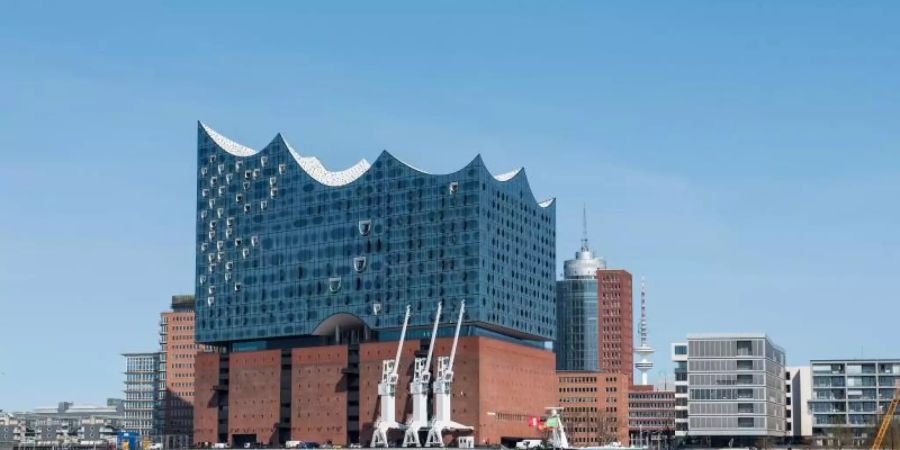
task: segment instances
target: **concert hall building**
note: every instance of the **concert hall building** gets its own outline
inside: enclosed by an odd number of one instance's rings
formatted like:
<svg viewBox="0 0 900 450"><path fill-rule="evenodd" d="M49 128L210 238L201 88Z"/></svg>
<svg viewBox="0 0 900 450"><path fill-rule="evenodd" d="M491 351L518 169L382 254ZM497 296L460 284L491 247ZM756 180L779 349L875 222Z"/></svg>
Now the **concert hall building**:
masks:
<svg viewBox="0 0 900 450"><path fill-rule="evenodd" d="M451 392L453 421L475 427L475 442L492 444L539 436L541 431L528 427L528 417L540 416L558 400L554 355L550 344L555 338L555 201L536 201L523 169L499 175L490 174L479 156L458 171L446 174L427 174L383 151L372 164L364 160L343 171L328 171L316 157L302 155L278 135L260 151L233 142L203 124L198 124L198 147L196 233L196 340L219 351L198 354L195 363L194 442L263 443L273 445L292 440L368 445L376 415L383 359L394 359L406 305L412 306L409 327L401 352L396 417L403 423L410 411L407 399L413 358L427 350L437 304L444 305L434 355L448 355L461 302L466 301Z"/></svg>

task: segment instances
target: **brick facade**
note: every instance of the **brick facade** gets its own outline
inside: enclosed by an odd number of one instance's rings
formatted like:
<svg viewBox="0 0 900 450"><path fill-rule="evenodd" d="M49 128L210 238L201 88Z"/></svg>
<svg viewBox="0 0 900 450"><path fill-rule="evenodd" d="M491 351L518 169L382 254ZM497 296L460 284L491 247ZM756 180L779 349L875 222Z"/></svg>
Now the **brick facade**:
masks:
<svg viewBox="0 0 900 450"><path fill-rule="evenodd" d="M335 345L331 346L292 349L291 390L291 439L324 443L330 441L340 444L346 440L347 432L348 393L347 378L343 372L348 365L348 349L346 345Z"/></svg>
<svg viewBox="0 0 900 450"><path fill-rule="evenodd" d="M475 440L480 444L541 437L541 431L528 427L528 417L545 415L545 408L557 404L555 358L551 351L484 337L461 337L458 344L452 402L453 420L476 427ZM348 412L349 397L357 394L346 385L349 351L343 345L291 349L290 374L290 439L347 445ZM256 441L273 444L278 442L281 350L267 350L229 354L228 409L228 440L233 444L235 435L256 435ZM370 342L359 345L359 442L368 444L372 435L372 426L378 415L377 387L381 377L382 360L394 358L397 342ZM219 363L217 354L199 354L197 358L195 417L195 442L217 442L217 400L226 394L214 391L218 381ZM403 346L397 391L397 420L404 423L411 412L408 389L412 374L415 354L427 341L406 341ZM449 356L453 338L439 338L435 344L434 365L439 356ZM391 440L402 440L402 432L390 435Z"/></svg>
<svg viewBox="0 0 900 450"><path fill-rule="evenodd" d="M266 350L265 351L237 352L229 355L228 430L229 441L234 443L235 435L255 435L255 442L271 444L277 443L278 428L280 416L281 362L281 350Z"/></svg>
<svg viewBox="0 0 900 450"><path fill-rule="evenodd" d="M586 371L557 371L559 396L558 403L562 408L561 413L568 434L570 445L577 447L605 445L615 441L627 446L629 441L628 418L628 395L631 378L621 374Z"/></svg>
<svg viewBox="0 0 900 450"><path fill-rule="evenodd" d="M633 316L632 275L625 270L617 269L599 269L596 274L598 285L599 331L598 335L599 363L598 369L602 372L614 372L628 376L630 382L633 372L634 363L633 358Z"/></svg>
<svg viewBox="0 0 900 450"><path fill-rule="evenodd" d="M219 383L220 355L216 353L198 353L195 359L195 369L193 415L194 443L208 442L213 443L218 442L218 429L219 397L216 387Z"/></svg>

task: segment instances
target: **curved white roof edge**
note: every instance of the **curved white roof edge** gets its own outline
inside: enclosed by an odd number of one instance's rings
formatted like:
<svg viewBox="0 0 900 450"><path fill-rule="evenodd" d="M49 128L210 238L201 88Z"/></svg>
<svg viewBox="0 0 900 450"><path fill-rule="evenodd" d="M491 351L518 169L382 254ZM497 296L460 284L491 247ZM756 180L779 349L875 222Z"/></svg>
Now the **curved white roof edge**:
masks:
<svg viewBox="0 0 900 450"><path fill-rule="evenodd" d="M505 173L494 175L492 176L497 180L502 182L507 181L513 178L520 173L523 169L524 168L519 168Z"/></svg>
<svg viewBox="0 0 900 450"><path fill-rule="evenodd" d="M364 174L372 166L366 159L362 159L349 168L339 171L331 171L325 168L319 159L313 156L305 157L301 155L285 140L283 140L287 148L302 169L310 176L317 181L324 185L333 187L346 185L354 181Z"/></svg>
<svg viewBox="0 0 900 450"><path fill-rule="evenodd" d="M221 148L227 152L237 156L243 156L241 157L251 156L259 152L258 151L233 141L222 135L201 122L200 124L213 141Z"/></svg>
<svg viewBox="0 0 900 450"><path fill-rule="evenodd" d="M319 159L313 156L305 157L299 154L287 141L282 138L283 142L300 167L310 176L321 184L332 187L347 185L360 177L368 171L371 165L366 159L362 159L349 168L339 171L331 171L325 168ZM217 145L227 152L236 156L246 157L256 155L259 151L233 141L217 132L205 124L200 122L204 130ZM497 181L504 182L512 179L525 169L519 168L502 174L492 175ZM401 163L412 169L424 174L433 175L432 173L420 169L394 157ZM538 202L539 207L547 207L553 204L554 198Z"/></svg>

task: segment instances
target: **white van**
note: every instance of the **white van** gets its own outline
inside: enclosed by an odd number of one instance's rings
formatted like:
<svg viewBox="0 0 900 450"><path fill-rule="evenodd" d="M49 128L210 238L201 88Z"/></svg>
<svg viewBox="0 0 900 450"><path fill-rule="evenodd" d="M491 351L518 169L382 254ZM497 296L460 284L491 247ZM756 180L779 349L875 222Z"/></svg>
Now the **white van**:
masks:
<svg viewBox="0 0 900 450"><path fill-rule="evenodd" d="M521 450L526 450L541 447L543 441L536 439L526 439L528 440L523 440L516 443L516 449Z"/></svg>

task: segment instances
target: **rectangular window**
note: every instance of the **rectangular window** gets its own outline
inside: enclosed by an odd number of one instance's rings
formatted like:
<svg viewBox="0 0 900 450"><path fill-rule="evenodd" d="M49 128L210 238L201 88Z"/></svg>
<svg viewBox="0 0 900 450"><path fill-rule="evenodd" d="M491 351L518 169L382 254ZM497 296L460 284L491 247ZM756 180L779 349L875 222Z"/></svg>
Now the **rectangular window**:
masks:
<svg viewBox="0 0 900 450"><path fill-rule="evenodd" d="M741 428L753 428L754 426L754 419L750 417L739 417L738 420L738 427Z"/></svg>

